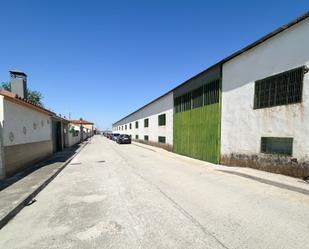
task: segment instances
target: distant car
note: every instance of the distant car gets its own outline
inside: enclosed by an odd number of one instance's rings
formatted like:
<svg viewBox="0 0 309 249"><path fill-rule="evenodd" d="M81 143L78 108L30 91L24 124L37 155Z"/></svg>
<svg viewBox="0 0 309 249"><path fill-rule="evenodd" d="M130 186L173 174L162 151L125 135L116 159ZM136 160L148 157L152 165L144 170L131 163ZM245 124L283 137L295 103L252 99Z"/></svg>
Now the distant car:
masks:
<svg viewBox="0 0 309 249"><path fill-rule="evenodd" d="M117 141L118 144L131 144L131 137L129 135L125 134L120 134L122 135L118 136Z"/></svg>
<svg viewBox="0 0 309 249"><path fill-rule="evenodd" d="M118 133L113 133L112 135L112 139L113 141L117 141L117 138L121 135Z"/></svg>

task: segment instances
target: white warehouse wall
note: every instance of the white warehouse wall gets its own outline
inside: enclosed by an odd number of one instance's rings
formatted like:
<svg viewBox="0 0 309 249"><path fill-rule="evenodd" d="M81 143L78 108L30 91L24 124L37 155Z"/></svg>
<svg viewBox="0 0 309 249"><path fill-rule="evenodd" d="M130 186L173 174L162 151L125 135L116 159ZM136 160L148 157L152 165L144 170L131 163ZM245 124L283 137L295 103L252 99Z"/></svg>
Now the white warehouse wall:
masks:
<svg viewBox="0 0 309 249"><path fill-rule="evenodd" d="M158 142L158 136L162 136L166 137L166 144L173 145L173 92L161 97L133 114L118 122L113 125L113 132L118 132L122 134L127 134L131 135L134 140L137 134L142 141L145 135L149 135L149 141L154 142ZM158 116L161 114L166 114L166 126L158 126ZM147 128L144 127L144 121L145 117L149 119L149 127ZM117 127L127 125L127 130L117 130ZM139 125L138 129L135 128L135 122L138 121ZM129 129L129 124L132 123L132 130Z"/></svg>
<svg viewBox="0 0 309 249"><path fill-rule="evenodd" d="M283 137L294 137L293 150L293 157L298 159L298 162L304 162L309 160L309 141L308 137L309 131L309 73L305 74L303 88L303 103L253 110L255 81L279 73L301 66L305 65L309 66L309 18L278 34L272 38L255 47L223 64L222 81L222 113L221 136L221 157L224 162L233 155L259 155L260 151L260 141L262 136Z"/></svg>

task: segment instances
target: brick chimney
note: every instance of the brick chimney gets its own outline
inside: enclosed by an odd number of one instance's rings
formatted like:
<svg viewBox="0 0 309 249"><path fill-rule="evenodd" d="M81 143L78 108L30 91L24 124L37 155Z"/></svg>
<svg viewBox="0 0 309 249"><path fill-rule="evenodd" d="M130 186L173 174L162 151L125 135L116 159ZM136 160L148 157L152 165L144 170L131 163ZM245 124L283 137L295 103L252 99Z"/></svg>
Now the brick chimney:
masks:
<svg viewBox="0 0 309 249"><path fill-rule="evenodd" d="M11 78L10 82L11 88L11 92L16 93L19 97L23 98L27 98L27 76L24 72L17 70L11 70L10 73Z"/></svg>

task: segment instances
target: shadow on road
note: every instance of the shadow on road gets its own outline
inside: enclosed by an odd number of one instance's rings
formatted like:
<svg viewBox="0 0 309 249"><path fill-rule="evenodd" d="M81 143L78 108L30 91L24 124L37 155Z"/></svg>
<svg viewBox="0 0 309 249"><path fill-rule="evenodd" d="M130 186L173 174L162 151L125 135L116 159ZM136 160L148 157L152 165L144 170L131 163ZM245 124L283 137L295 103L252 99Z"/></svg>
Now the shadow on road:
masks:
<svg viewBox="0 0 309 249"><path fill-rule="evenodd" d="M64 162L74 155L76 151L80 146L81 145L77 145L67 148L66 147L63 151L54 153L51 157L44 161L38 163L32 166L28 167L22 171L14 175L3 180L0 180L0 191L10 186L28 175L37 170L41 168L55 163L59 163Z"/></svg>

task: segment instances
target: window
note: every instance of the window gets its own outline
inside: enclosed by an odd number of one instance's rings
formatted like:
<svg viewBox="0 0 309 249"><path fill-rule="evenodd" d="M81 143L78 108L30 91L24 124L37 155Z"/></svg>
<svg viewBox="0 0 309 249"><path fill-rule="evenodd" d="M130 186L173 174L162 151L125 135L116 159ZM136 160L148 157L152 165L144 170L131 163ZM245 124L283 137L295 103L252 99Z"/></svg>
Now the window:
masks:
<svg viewBox="0 0 309 249"><path fill-rule="evenodd" d="M219 103L220 97L220 80L218 79L210 82L192 91L175 98L174 101L174 111L175 113L182 112L203 106L212 104Z"/></svg>
<svg viewBox="0 0 309 249"><path fill-rule="evenodd" d="M149 136L147 135L145 135L144 138L145 141L149 141Z"/></svg>
<svg viewBox="0 0 309 249"><path fill-rule="evenodd" d="M135 135L135 139L139 139L139 136L137 135Z"/></svg>
<svg viewBox="0 0 309 249"><path fill-rule="evenodd" d="M136 121L135 124L135 128L138 129L138 121Z"/></svg>
<svg viewBox="0 0 309 249"><path fill-rule="evenodd" d="M262 137L261 140L261 151L262 153L273 154L278 154L292 156L293 146L293 138L267 137Z"/></svg>
<svg viewBox="0 0 309 249"><path fill-rule="evenodd" d="M122 124L122 130L124 130L124 126Z"/></svg>
<svg viewBox="0 0 309 249"><path fill-rule="evenodd" d="M197 89L192 92L192 108L197 108L203 106L203 86Z"/></svg>
<svg viewBox="0 0 309 249"><path fill-rule="evenodd" d="M159 136L158 138L158 142L161 143L166 143L166 137L162 136Z"/></svg>
<svg viewBox="0 0 309 249"><path fill-rule="evenodd" d="M129 129L132 129L132 123L129 124Z"/></svg>
<svg viewBox="0 0 309 249"><path fill-rule="evenodd" d="M266 78L255 82L254 107L256 109L290 104L302 102L302 98L303 80L305 71L305 67L300 67L295 69Z"/></svg>
<svg viewBox="0 0 309 249"><path fill-rule="evenodd" d="M165 126L166 124L166 114L162 114L158 116L158 125L161 126Z"/></svg>
<svg viewBox="0 0 309 249"><path fill-rule="evenodd" d="M220 102L219 101L219 80L216 80L204 85L204 105L209 105Z"/></svg>
<svg viewBox="0 0 309 249"><path fill-rule="evenodd" d="M188 93L187 93L181 96L181 111L186 111L191 109L191 92L190 92Z"/></svg>
<svg viewBox="0 0 309 249"><path fill-rule="evenodd" d="M144 119L144 127L149 127L149 119L147 118L148 119Z"/></svg>
<svg viewBox="0 0 309 249"><path fill-rule="evenodd" d="M127 130L127 125L125 125L125 130Z"/></svg>

